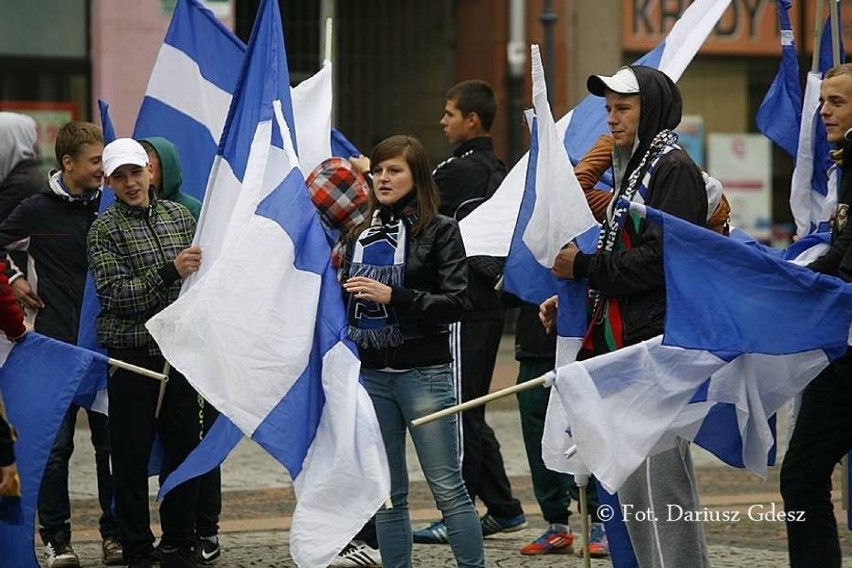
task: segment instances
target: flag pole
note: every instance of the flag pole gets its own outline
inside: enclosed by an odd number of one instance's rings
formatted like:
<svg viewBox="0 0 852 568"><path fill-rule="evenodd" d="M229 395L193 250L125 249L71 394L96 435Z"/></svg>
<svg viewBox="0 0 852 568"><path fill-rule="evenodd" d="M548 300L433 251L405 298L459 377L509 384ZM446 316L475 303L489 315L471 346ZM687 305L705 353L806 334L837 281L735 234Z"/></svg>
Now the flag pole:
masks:
<svg viewBox="0 0 852 568"><path fill-rule="evenodd" d="M333 18L329 17L326 19L325 34L325 44L324 61L332 61L332 44L333 22Z"/></svg>
<svg viewBox="0 0 852 568"><path fill-rule="evenodd" d="M168 380L167 375L160 373L119 360L113 358L109 358L108 363L110 366L119 368L130 371L139 375L158 380L164 383Z"/></svg>
<svg viewBox="0 0 852 568"><path fill-rule="evenodd" d="M549 372L539 377L514 386L499 390L471 400L416 419L411 422L411 425L415 427L429 423L435 420L481 406L489 402L544 385L547 379L552 376L553 372Z"/></svg>
<svg viewBox="0 0 852 568"><path fill-rule="evenodd" d="M823 21L823 4L825 0L817 0L816 4L813 37L812 59L811 72L815 73L819 71L819 61L821 41L821 36L824 22Z"/></svg>
<svg viewBox="0 0 852 568"><path fill-rule="evenodd" d="M171 368L170 364L167 360L164 365L162 375L166 378L161 382L159 390L158 398L155 410L155 419L159 417L159 415L164 397L164 393L166 385L168 381L168 376L170 372Z"/></svg>
<svg viewBox="0 0 852 568"><path fill-rule="evenodd" d="M829 0L829 10L831 26L832 50L832 66L836 66L840 64L840 28L841 22L839 21L838 0Z"/></svg>

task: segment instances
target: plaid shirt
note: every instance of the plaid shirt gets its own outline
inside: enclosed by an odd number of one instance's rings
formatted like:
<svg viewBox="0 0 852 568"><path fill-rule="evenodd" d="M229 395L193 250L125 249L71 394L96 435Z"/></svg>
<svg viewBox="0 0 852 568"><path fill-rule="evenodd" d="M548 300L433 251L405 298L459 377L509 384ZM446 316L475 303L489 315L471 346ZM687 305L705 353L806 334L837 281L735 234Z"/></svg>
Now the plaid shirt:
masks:
<svg viewBox="0 0 852 568"><path fill-rule="evenodd" d="M91 226L87 241L89 267L93 275L101 308L97 323L99 343L107 348L130 349L146 347L149 355L160 355L160 350L144 326L147 320L173 302L178 296L182 284L172 261L180 251L190 246L197 225L189 211L178 203L157 200L152 196L151 205L145 210L116 201Z"/></svg>

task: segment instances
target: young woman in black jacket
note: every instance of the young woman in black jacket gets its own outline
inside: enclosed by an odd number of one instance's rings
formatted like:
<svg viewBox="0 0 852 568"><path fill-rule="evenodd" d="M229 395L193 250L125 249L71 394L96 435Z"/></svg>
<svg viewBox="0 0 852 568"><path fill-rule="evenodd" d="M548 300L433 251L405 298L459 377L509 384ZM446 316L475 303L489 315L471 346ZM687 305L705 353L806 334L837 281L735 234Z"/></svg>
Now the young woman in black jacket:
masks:
<svg viewBox="0 0 852 568"><path fill-rule="evenodd" d="M450 543L459 567L484 567L484 556L480 522L463 483L458 456L457 416L448 417L417 428L407 427L411 420L456 404L457 399L450 368L449 324L458 320L466 304L467 268L465 253L457 222L438 214L439 194L432 179L426 153L420 142L411 136L397 135L378 143L371 156L373 183L370 211L366 221L352 231L344 287L348 297L350 336L358 344L362 365L362 380L372 399L379 420L391 470L391 509L381 509L376 516L380 548L385 568L411 567L412 537L408 506L408 479L405 449L406 430L410 431L423 472L446 524Z"/></svg>

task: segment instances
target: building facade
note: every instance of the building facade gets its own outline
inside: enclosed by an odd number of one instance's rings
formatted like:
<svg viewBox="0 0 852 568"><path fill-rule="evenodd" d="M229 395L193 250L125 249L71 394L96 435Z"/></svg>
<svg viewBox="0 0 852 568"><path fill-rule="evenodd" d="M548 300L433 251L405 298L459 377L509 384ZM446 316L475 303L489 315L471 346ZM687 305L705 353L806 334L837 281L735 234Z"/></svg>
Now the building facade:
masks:
<svg viewBox="0 0 852 568"><path fill-rule="evenodd" d="M685 0L433 0L280 0L292 81L297 82L318 71L325 49L325 18L332 17L336 126L366 153L375 142L392 133L408 132L421 138L436 162L451 152L438 124L442 112L444 91L457 81L470 78L484 79L495 87L501 107L493 132L498 154L512 164L528 146L528 137L521 111L530 105L529 43L540 43L548 72L554 116L562 116L586 95L585 80L590 73L607 73L640 57L663 39L689 2ZM0 108L31 113L39 121L42 152L51 149L56 130L65 120L96 118L97 98L107 100L118 135L129 135L176 0L30 0L16 3L0 17ZM734 0L679 83L685 97L685 112L702 133L755 133L754 115L776 71L780 49L775 0ZM260 0L205 0L205 4L246 42ZM775 148L772 152L773 221L789 221L787 196L792 161ZM791 14L804 72L810 65L810 49L816 0L794 4Z"/></svg>

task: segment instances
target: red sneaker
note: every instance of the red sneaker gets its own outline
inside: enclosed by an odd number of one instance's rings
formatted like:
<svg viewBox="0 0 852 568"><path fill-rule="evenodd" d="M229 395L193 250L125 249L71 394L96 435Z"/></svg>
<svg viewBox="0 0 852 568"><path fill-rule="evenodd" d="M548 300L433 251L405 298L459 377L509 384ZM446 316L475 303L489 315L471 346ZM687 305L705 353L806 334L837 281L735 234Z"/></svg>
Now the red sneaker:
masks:
<svg viewBox="0 0 852 568"><path fill-rule="evenodd" d="M534 541L524 546L520 550L521 554L528 555L557 554L571 554L573 550L574 535L569 532L558 532L552 529L548 529L544 534Z"/></svg>

